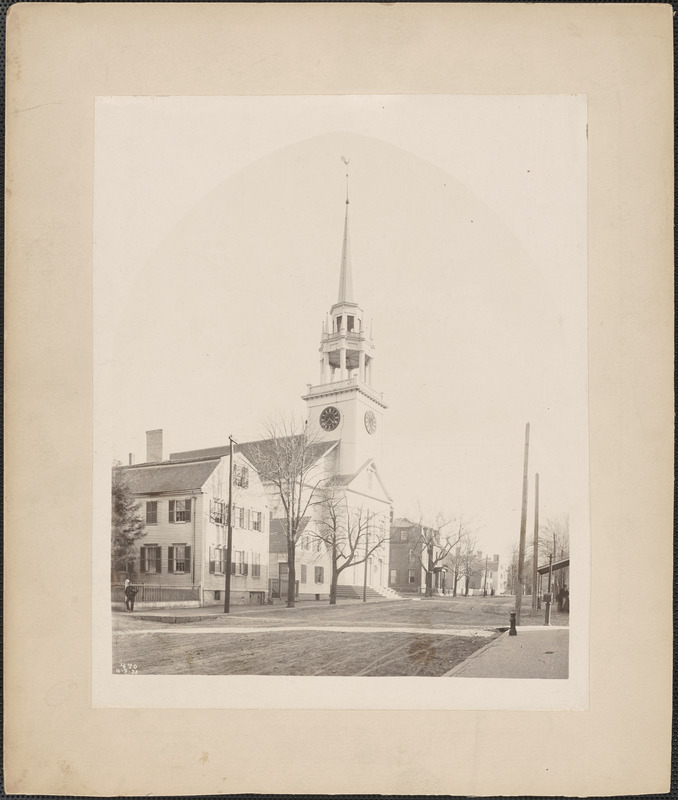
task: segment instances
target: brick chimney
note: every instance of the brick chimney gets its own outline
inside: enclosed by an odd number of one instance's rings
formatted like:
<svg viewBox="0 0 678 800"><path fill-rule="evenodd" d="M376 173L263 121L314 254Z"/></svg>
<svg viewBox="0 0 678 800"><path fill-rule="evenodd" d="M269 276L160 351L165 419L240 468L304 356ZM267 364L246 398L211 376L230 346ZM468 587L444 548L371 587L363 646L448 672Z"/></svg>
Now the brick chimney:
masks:
<svg viewBox="0 0 678 800"><path fill-rule="evenodd" d="M146 462L158 462L162 461L163 439L163 429L157 429L146 432L147 446L147 451Z"/></svg>

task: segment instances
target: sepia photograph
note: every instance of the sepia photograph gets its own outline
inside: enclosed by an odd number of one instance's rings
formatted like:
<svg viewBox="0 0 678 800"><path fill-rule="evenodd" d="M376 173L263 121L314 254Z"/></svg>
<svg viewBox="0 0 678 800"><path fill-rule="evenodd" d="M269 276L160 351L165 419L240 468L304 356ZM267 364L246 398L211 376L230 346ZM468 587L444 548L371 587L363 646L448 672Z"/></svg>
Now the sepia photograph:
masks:
<svg viewBox="0 0 678 800"><path fill-rule="evenodd" d="M586 102L584 96L548 96L228 97L103 97L96 104L94 217L95 427L99 502L95 504L94 536L102 553L110 517L110 551L95 573L94 593L106 596L112 675L517 679L567 681L573 672L586 676L588 513L586 235ZM570 604L581 644L572 662Z"/></svg>
<svg viewBox="0 0 678 800"><path fill-rule="evenodd" d="M670 788L673 465L672 9L657 4L317 3L177 3L16 3L7 13L5 525L4 564L4 788L9 794L121 797L274 794L610 797L665 792ZM44 520L27 522L37 498Z"/></svg>

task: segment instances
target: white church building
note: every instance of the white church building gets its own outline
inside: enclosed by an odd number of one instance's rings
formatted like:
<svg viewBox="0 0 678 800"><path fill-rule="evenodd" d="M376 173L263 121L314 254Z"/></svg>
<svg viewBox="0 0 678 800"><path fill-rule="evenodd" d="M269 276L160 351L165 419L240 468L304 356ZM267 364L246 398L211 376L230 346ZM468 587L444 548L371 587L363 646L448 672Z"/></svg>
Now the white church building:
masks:
<svg viewBox="0 0 678 800"><path fill-rule="evenodd" d="M349 566L340 573L337 597L362 597L364 593L394 594L389 588L389 541L392 516L392 500L382 480L380 469L383 435L383 417L387 407L382 395L373 385L375 346L362 309L354 297L349 236L349 201L347 195L337 301L330 308L323 326L320 344L320 366L318 384L308 384L305 394L307 430L314 441L313 452L319 478L355 517L368 521L367 534L363 538L354 558L362 563ZM320 504L312 504L302 524L295 554L296 594L301 599L327 599L330 587L331 562L326 549L314 534L322 524ZM285 598L289 568L281 505L276 487L264 480L269 518L262 529L268 531L268 554L260 572L268 577L268 599ZM226 444L205 449L171 453L167 463L226 458L230 449ZM257 459L265 450L268 441L237 443L234 450L258 471ZM194 549L197 558L208 559L212 542L206 542ZM195 587L197 596L208 602L216 599L205 585ZM195 575L210 575L211 567L200 564ZM365 539L369 549L382 542L364 563ZM234 597L234 602L244 602Z"/></svg>

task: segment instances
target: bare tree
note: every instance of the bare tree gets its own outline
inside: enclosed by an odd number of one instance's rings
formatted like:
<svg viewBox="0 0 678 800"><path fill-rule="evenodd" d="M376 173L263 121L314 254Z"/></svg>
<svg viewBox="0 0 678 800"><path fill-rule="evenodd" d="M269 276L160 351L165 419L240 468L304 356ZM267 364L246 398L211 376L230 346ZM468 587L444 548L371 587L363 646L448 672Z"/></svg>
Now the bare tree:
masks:
<svg viewBox="0 0 678 800"><path fill-rule="evenodd" d="M551 554L554 562L560 561L569 556L570 545L569 528L569 514L565 513L558 517L548 518L540 528L539 535L539 550L541 565L547 564ZM569 582L569 568L553 572L553 585L552 590L555 596L559 595L563 587Z"/></svg>
<svg viewBox="0 0 678 800"><path fill-rule="evenodd" d="M510 594L515 594L516 592L518 571L519 549L519 544L516 543L512 546L511 551L510 558L507 570L507 586L508 584Z"/></svg>
<svg viewBox="0 0 678 800"><path fill-rule="evenodd" d="M278 502L287 544L288 574L287 607L294 608L296 577L295 565L296 547L304 526L304 518L320 499L319 494L324 478L321 459L326 449L307 425L291 418L278 418L267 421L264 426L265 438L242 446L243 451L256 468L263 482L273 488L272 492Z"/></svg>
<svg viewBox="0 0 678 800"><path fill-rule="evenodd" d="M425 596L432 597L433 593L434 576L437 569L446 562L453 550L464 541L470 531L470 526L461 518L446 519L441 513L436 514L435 522L429 526L423 525L423 516L420 512L418 547L415 551L416 558L425 572ZM442 534L442 528L452 525L450 530Z"/></svg>
<svg viewBox="0 0 678 800"><path fill-rule="evenodd" d="M331 572L329 604L336 604L338 579L341 573L350 566L362 564L381 548L388 538L386 528L375 527L375 515L362 506L355 508L349 507L347 493L330 485L321 490L320 513L314 530L309 535L324 545L331 563Z"/></svg>
<svg viewBox="0 0 678 800"><path fill-rule="evenodd" d="M477 546L477 538L470 532L465 538L461 552L461 575L465 580L465 586L464 595L468 597L471 579L480 573L482 566L478 555Z"/></svg>
<svg viewBox="0 0 678 800"><path fill-rule="evenodd" d="M445 562L452 574L453 582L452 588L453 590L453 596L457 596L458 583L460 578L462 575L462 543L458 543L449 553Z"/></svg>

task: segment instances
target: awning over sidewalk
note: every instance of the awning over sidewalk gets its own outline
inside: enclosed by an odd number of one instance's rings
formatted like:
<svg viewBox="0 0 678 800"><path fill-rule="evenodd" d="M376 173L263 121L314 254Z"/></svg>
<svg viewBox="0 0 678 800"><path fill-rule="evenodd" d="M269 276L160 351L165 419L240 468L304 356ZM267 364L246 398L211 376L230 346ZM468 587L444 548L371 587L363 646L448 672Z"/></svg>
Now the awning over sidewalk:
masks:
<svg viewBox="0 0 678 800"><path fill-rule="evenodd" d="M570 561L569 557L556 562L549 566L548 564L537 568L539 575L548 574L550 568L554 571L566 568L570 566Z"/></svg>

